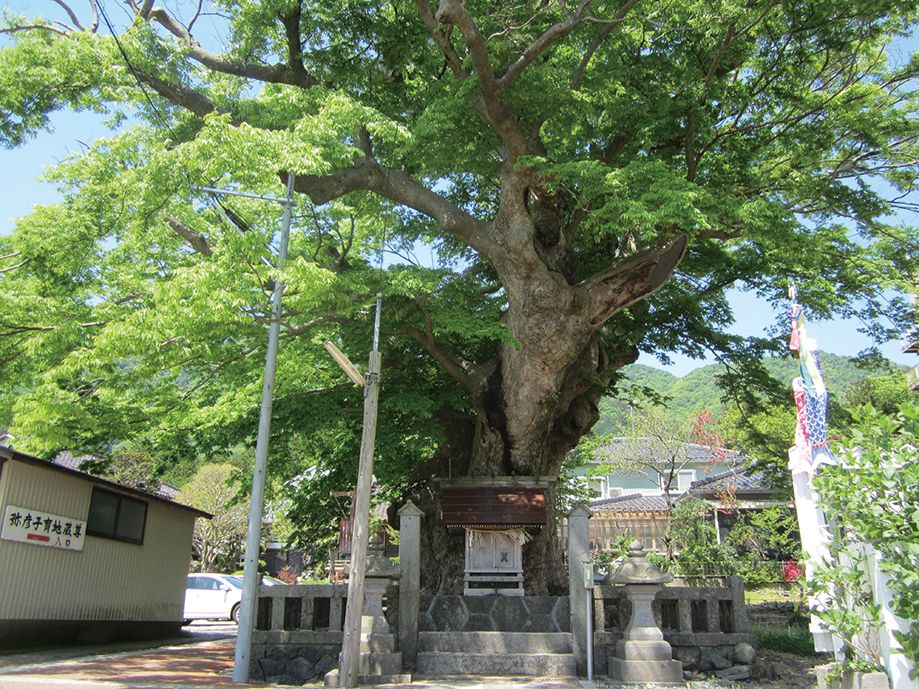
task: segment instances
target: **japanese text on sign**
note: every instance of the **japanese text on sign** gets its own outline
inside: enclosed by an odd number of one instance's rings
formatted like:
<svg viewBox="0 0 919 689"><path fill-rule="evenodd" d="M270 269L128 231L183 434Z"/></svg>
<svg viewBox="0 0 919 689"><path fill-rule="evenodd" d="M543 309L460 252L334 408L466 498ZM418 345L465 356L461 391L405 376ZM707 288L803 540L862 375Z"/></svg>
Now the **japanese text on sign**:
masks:
<svg viewBox="0 0 919 689"><path fill-rule="evenodd" d="M0 539L63 549L82 551L86 527L87 522L38 510L7 505L0 531Z"/></svg>

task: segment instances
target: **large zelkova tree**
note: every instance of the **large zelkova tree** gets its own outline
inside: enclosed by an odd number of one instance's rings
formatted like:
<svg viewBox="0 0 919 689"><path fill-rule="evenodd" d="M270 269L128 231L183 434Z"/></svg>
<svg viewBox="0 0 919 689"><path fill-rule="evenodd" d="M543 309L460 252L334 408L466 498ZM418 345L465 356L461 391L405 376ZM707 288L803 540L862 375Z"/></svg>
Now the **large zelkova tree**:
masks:
<svg viewBox="0 0 919 689"><path fill-rule="evenodd" d="M916 210L916 58L889 47L914 27L916 2L642 0L506 2L404 0L193 2L49 0L45 18L5 15L0 60L0 138L11 147L43 132L54 110L72 108L106 112L120 129L47 173L65 194L62 203L37 209L0 242L0 360L3 378L1 419L35 452L132 439L171 459L251 440L255 428L269 294L277 278L286 284L271 469L289 481L305 529L353 479L361 400L318 346L332 338L355 360L363 359L370 339L369 307L377 290L384 293L384 379L376 476L385 491L412 495L428 510L428 583L445 586L461 575L461 542L440 530L427 481L431 476L492 475L557 476L564 456L597 420L597 402L640 351L718 355L733 363L772 346L730 335L725 289L742 285L779 304L790 274L814 316L860 315L880 339L904 325L908 309L889 290L906 289L917 264L913 228L891 219ZM290 262L280 275L265 265L280 209L262 200L224 200L222 209L195 187L209 184L280 196L287 173L294 173L298 202ZM527 587L536 592L559 587L562 561L551 525L526 548ZM411 260L420 247L434 248L436 260Z"/></svg>

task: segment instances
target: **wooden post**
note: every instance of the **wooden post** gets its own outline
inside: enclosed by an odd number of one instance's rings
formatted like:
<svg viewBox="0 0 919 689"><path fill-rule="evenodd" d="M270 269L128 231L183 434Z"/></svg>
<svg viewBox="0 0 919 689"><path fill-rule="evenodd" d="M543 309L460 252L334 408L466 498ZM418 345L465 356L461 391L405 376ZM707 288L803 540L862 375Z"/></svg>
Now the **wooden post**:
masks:
<svg viewBox="0 0 919 689"><path fill-rule="evenodd" d="M381 361L378 345L378 337L381 303L378 295L376 307L376 318L373 350L370 355L367 375L365 381L364 420L354 512L351 555L351 567L349 575L347 601L339 675L339 687L351 688L357 686L361 619L363 610L364 586L369 535L369 513L377 416Z"/></svg>

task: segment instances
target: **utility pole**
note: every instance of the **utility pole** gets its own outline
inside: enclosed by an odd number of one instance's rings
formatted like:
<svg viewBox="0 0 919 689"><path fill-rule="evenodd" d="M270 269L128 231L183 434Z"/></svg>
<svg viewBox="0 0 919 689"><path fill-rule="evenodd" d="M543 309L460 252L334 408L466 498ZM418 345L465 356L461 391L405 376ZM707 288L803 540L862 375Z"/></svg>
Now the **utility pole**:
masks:
<svg viewBox="0 0 919 689"><path fill-rule="evenodd" d="M271 299L271 315L260 411L245 553L243 582L233 676L233 682L244 683L248 681L251 649L251 639L257 611L257 596L259 585L258 566L269 438L280 328L281 304L284 284L276 279ZM287 183L287 193L285 199L203 187L198 189L216 194L225 194L278 202L284 205L281 234L276 267L281 270L287 255L293 206L294 172L289 172Z"/></svg>
<svg viewBox="0 0 919 689"><path fill-rule="evenodd" d="M379 329L380 325L381 297L378 293L377 298L372 351L369 358L368 372L364 379L364 417L352 535L351 562L339 673L339 686L350 689L356 686L358 677L361 623L363 609L364 583L369 535L369 513L380 379ZM348 376L355 380L353 373ZM347 373L347 367L341 364Z"/></svg>

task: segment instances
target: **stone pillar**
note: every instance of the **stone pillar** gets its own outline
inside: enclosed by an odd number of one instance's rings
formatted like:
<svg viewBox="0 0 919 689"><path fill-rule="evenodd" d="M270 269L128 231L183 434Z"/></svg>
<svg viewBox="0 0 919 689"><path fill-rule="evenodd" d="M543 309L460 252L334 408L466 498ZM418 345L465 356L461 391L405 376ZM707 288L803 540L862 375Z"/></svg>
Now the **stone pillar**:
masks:
<svg viewBox="0 0 919 689"><path fill-rule="evenodd" d="M708 598L710 599L706 599L706 607L707 629L709 633L718 633L723 631L720 624L720 604L718 599Z"/></svg>
<svg viewBox="0 0 919 689"><path fill-rule="evenodd" d="M684 633L691 633L693 630L692 625L691 602L689 598L679 598L677 602L678 608L678 631Z"/></svg>
<svg viewBox="0 0 919 689"><path fill-rule="evenodd" d="M400 534L399 551L400 573L399 608L399 639L404 665L408 668L414 668L416 662L420 600L420 522L423 512L409 500L398 512L400 519Z"/></svg>
<svg viewBox="0 0 919 689"><path fill-rule="evenodd" d="M743 579L739 576L735 575L728 576L729 587L731 591L733 606L732 604L733 618L733 632L738 633L749 633L749 623L745 600Z"/></svg>
<svg viewBox="0 0 919 689"><path fill-rule="evenodd" d="M584 585L584 562L589 554L589 520L593 514L583 505L577 505L568 513L568 548L569 594L573 654L576 661L578 676L587 676L587 644L593 641L587 639L587 616L590 612L587 603L587 591Z"/></svg>

